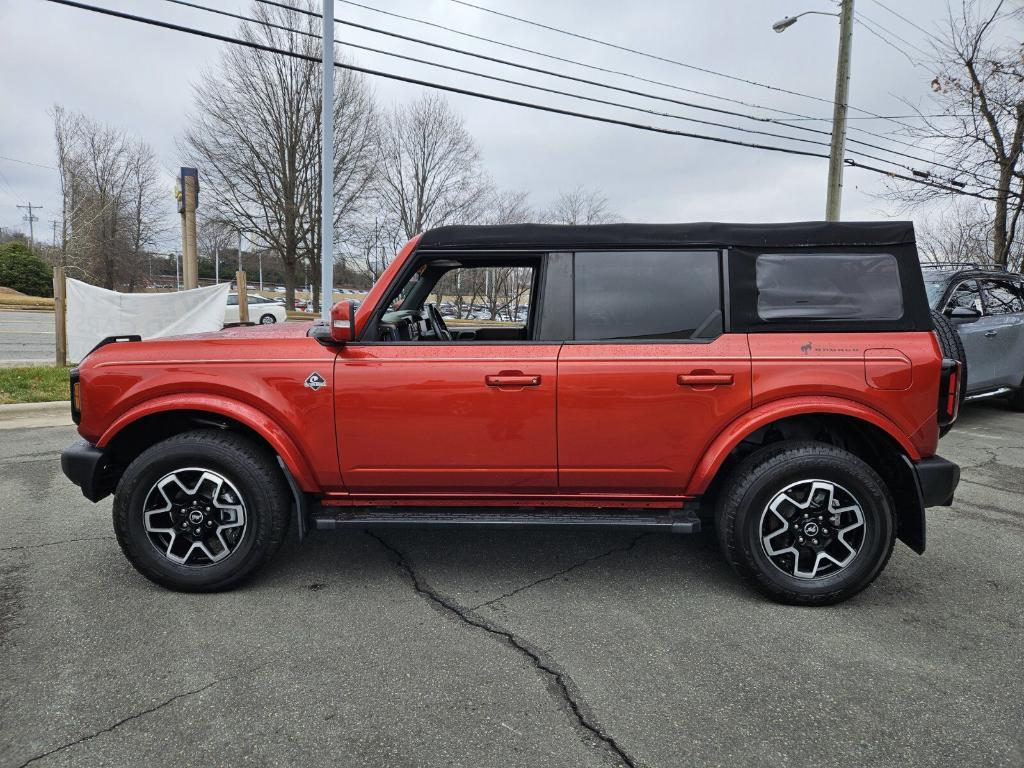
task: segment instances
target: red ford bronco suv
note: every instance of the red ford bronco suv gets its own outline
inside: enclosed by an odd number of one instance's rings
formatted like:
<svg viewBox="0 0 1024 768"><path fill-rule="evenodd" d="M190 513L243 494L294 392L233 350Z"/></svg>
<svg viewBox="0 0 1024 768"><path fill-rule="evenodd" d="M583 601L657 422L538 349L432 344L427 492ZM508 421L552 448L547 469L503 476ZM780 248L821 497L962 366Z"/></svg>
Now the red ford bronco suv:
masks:
<svg viewBox="0 0 1024 768"><path fill-rule="evenodd" d="M957 418L962 363L942 353L927 300L910 222L848 223L444 227L409 241L359 307L344 300L333 307L331 324L229 328L217 333L140 342L136 336L106 339L71 373L72 411L82 439L62 453L63 472L94 502L114 493L113 524L124 554L143 575L171 589L198 591L228 588L252 574L281 544L292 519L298 531L404 525L536 525L659 529L687 534L712 521L724 553L739 575L774 600L802 604L835 603L864 589L883 570L897 537L919 554L925 549L925 507L951 504L960 468L935 455L939 434Z"/></svg>

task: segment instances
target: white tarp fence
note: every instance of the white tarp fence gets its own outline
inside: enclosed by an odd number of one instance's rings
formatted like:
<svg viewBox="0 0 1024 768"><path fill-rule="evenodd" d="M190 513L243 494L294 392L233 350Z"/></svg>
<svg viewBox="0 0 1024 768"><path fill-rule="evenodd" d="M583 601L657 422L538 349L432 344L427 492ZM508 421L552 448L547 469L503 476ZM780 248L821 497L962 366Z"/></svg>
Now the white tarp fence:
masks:
<svg viewBox="0 0 1024 768"><path fill-rule="evenodd" d="M230 287L228 283L171 293L121 293L101 288L73 279L67 279L67 325L68 359L79 363L97 343L109 336L136 334L144 339L220 330L224 323L227 298Z"/></svg>

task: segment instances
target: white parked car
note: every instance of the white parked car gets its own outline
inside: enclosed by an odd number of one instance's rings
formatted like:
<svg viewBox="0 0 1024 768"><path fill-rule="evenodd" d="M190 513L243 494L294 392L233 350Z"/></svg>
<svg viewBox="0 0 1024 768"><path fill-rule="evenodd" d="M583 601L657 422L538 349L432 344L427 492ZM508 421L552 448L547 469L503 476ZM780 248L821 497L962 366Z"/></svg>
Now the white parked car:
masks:
<svg viewBox="0 0 1024 768"><path fill-rule="evenodd" d="M287 317L285 307L276 301L253 294L248 294L248 312L250 321L259 324L271 324L285 321ZM237 293L228 293L224 324L239 322L239 316L238 297Z"/></svg>

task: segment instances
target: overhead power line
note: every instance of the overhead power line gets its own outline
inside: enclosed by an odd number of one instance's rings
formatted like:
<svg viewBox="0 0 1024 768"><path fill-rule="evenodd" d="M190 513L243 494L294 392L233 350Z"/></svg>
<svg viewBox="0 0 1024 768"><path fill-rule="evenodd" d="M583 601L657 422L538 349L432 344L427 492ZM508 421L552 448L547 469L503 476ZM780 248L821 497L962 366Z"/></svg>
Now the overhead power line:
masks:
<svg viewBox="0 0 1024 768"><path fill-rule="evenodd" d="M855 12L854 16L855 22L861 26L866 31L890 48L894 50L905 58L910 64L916 68L923 68L923 65L912 57L903 49L880 31L875 29L871 22Z"/></svg>
<svg viewBox="0 0 1024 768"><path fill-rule="evenodd" d="M654 110L633 105L551 88L444 64L373 47L335 37L334 42L341 45L445 70L537 91L625 109L642 113L752 134L826 147L830 142L764 131ZM236 19L244 22L268 27L320 40L322 35L280 24L206 6L186 0L164 0L169 3ZM886 162L883 158L871 158Z"/></svg>
<svg viewBox="0 0 1024 768"><path fill-rule="evenodd" d="M591 70L623 77L653 85L741 106L797 117L810 117L787 111L653 79L639 75L577 60L456 29L439 23L378 8L350 0L339 0L345 4L375 13L437 29L459 36ZM587 82L572 76L474 52L338 18L337 23L406 41L530 71ZM320 14L293 7L274 0L255 0L260 3L311 15L319 18ZM652 95L647 95L651 98L662 98Z"/></svg>
<svg viewBox="0 0 1024 768"><path fill-rule="evenodd" d="M433 67L551 94L658 116L751 134L825 147L830 147L829 142L758 130L649 109L632 105L536 85L430 61L335 38L335 43ZM211 7L185 0L164 0L169 3L203 11L257 25L261 25L317 40L321 40L321 35L267 20L257 19L240 14ZM901 163L860 151L858 155L865 158L892 165L914 173L916 169ZM944 179L947 183L956 184L955 180Z"/></svg>
<svg viewBox="0 0 1024 768"><path fill-rule="evenodd" d="M742 141L642 124L513 99L340 62L334 62L335 67L368 75L525 108L651 132L797 156L827 158L828 154ZM320 64L320 58L278 48L253 41L245 40L187 26L71 0L44 0L52 3L227 43ZM847 165L956 194L987 200L995 200L993 196L957 188L923 178L917 178L847 159Z"/></svg>
<svg viewBox="0 0 1024 768"><path fill-rule="evenodd" d="M911 26L924 33L929 39L933 37L933 33L930 32L910 19L886 5L878 0L870 0L874 3Z"/></svg>
<svg viewBox="0 0 1024 768"><path fill-rule="evenodd" d="M423 45L554 77L686 107L763 123L767 123L831 138L831 131L791 124L787 119L764 117L640 91L528 65L420 39L338 18L338 23ZM937 161L858 139L848 138L846 142L958 173L960 169ZM317 12L283 3L278 0L255 0L261 4L319 19L321 15ZM917 145L856 128L850 129L917 150ZM914 170L899 162L880 158L860 150L853 150L871 159L889 163L908 170ZM421 22L430 26L440 26L433 23L381 11L389 15ZM346 0L341 2L372 10L376 9ZM800 118L815 119L798 113L783 112ZM377 51L390 56L398 55L385 51ZM749 131L756 134L769 135L759 131ZM167 0L180 3L185 0ZM793 141L802 141L796 138L789 138ZM656 115L665 113L649 112ZM955 186L960 182L952 181ZM768 109L755 105L759 109Z"/></svg>
<svg viewBox="0 0 1024 768"><path fill-rule="evenodd" d="M816 101L834 106L834 100L754 80L677 60L564 29L533 20L499 11L464 0L448 0L453 3L532 26L544 29L613 49L700 72L765 89ZM875 113L847 104L849 109L879 118Z"/></svg>
<svg viewBox="0 0 1024 768"><path fill-rule="evenodd" d="M43 164L0 155L0 160L8 161L25 165L37 167L52 170L57 170L55 167Z"/></svg>
<svg viewBox="0 0 1024 768"><path fill-rule="evenodd" d="M784 118L770 118L759 116L739 115L746 118L791 127L790 123L801 121L831 123L832 117L817 117L723 96L656 80L631 73L612 69L479 35L427 20L381 9L351 0L339 0L345 4L379 14L442 30L460 36L596 71L625 77L639 81L746 107L788 116ZM638 92L542 69L525 64L498 58L338 18L337 23L411 42L517 68L581 82L701 109L716 111L713 107L692 104L652 94L642 94ZM919 149L917 144L851 125L847 130L911 149ZM889 121L904 127L911 127L895 116L886 116L868 112L861 116L848 116L848 120L867 119ZM255 0L265 5L280 7L320 18L319 14L272 0ZM847 138L848 143L860 143L865 146L886 151L892 151L874 144ZM935 163L913 156L908 156L921 162ZM726 114L738 114L727 110L716 110ZM817 131L825 135L831 136L830 131ZM906 118L919 119L919 115L911 115ZM943 166L950 170L957 170L949 166Z"/></svg>

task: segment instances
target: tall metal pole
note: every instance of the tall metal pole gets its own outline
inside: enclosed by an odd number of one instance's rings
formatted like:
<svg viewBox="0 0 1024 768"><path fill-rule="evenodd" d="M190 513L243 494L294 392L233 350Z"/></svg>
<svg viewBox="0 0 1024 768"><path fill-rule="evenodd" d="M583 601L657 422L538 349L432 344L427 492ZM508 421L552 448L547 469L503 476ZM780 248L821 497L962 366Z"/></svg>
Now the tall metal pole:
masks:
<svg viewBox="0 0 1024 768"><path fill-rule="evenodd" d="M219 246L215 246L215 284L219 284Z"/></svg>
<svg viewBox="0 0 1024 768"><path fill-rule="evenodd" d="M826 209L826 221L840 221L844 165L844 154L846 130L850 68L854 14L854 0L843 0L840 15L840 34L832 127Z"/></svg>
<svg viewBox="0 0 1024 768"><path fill-rule="evenodd" d="M330 323L330 311L333 301L333 209L334 205L333 186L334 154L333 142L334 132L334 0L323 0L322 61L322 160L321 177L321 319Z"/></svg>

